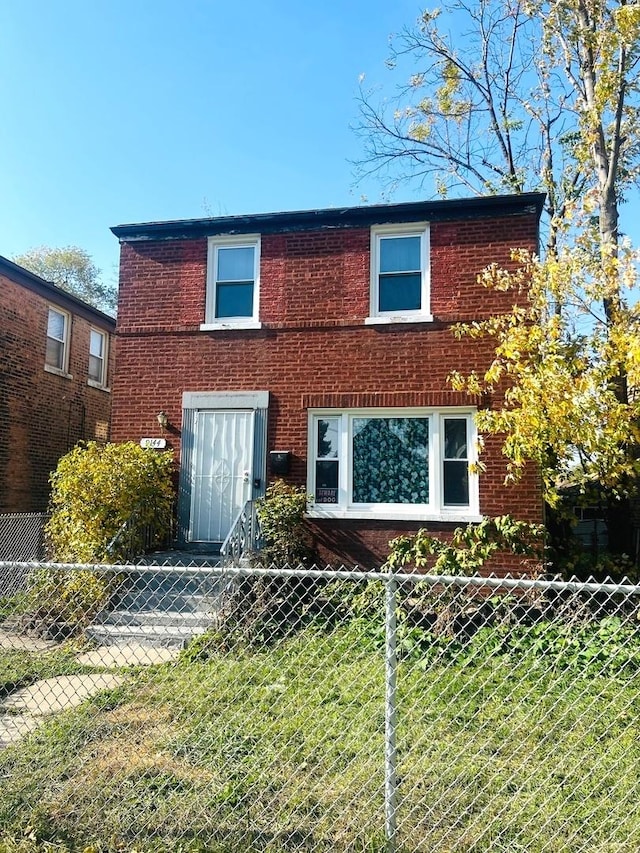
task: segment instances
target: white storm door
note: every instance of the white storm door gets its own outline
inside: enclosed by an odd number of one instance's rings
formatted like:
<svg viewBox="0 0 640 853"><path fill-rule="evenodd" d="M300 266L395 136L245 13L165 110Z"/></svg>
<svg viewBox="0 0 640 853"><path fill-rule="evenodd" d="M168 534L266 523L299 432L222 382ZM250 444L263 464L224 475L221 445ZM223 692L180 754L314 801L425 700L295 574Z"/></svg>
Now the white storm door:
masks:
<svg viewBox="0 0 640 853"><path fill-rule="evenodd" d="M253 495L253 475L254 411L201 411L195 412L194 443L192 471L189 540L193 542L223 542L240 510Z"/></svg>

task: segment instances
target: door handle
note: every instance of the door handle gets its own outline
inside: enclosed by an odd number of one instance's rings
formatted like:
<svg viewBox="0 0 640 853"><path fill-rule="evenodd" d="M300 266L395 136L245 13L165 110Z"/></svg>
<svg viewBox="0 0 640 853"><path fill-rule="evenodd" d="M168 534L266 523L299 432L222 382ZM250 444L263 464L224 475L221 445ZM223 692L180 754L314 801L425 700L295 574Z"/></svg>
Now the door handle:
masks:
<svg viewBox="0 0 640 853"><path fill-rule="evenodd" d="M244 483L248 483L249 482L250 472L246 470L243 473L243 481Z"/></svg>

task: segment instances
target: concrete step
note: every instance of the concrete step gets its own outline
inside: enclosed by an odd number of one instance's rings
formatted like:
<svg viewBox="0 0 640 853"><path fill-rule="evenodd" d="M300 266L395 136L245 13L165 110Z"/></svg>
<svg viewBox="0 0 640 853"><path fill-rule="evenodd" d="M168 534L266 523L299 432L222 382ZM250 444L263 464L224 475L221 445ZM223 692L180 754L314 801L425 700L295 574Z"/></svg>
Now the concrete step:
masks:
<svg viewBox="0 0 640 853"><path fill-rule="evenodd" d="M221 563L222 559L218 549L217 551L208 550L204 551L189 550L157 552L148 554L138 560L138 564L143 565L158 565L162 567L171 566L186 566L190 567L195 566L206 568L216 567Z"/></svg>
<svg viewBox="0 0 640 853"><path fill-rule="evenodd" d="M119 600L117 608L123 610L148 610L193 613L205 613L217 609L220 598L214 598L210 596L198 595L163 594L157 593L149 594L145 591L140 591L136 593L130 593Z"/></svg>
<svg viewBox="0 0 640 853"><path fill-rule="evenodd" d="M200 574L193 576L180 576L150 571L131 576L125 583L122 589L122 596L153 595L159 597L182 596L202 596L217 597L225 589L230 587L234 582L233 578L210 574Z"/></svg>
<svg viewBox="0 0 640 853"><path fill-rule="evenodd" d="M220 610L223 600L223 592L233 587L234 581L201 568L195 573L172 572L170 567L144 568L129 577L126 587L112 611L102 614L86 631L87 636L104 645L123 645L134 642L149 646L164 647L184 646L192 636L199 634L216 624L215 614Z"/></svg>
<svg viewBox="0 0 640 853"><path fill-rule="evenodd" d="M138 610L119 609L109 613L94 623L96 627L105 626L174 626L187 628L191 626L198 627L209 627L215 624L216 620L214 616L204 612L186 612L182 610L158 610L152 609Z"/></svg>
<svg viewBox="0 0 640 853"><path fill-rule="evenodd" d="M184 627L175 625L171 626L136 625L125 626L101 624L95 624L88 627L85 633L88 638L103 646L138 644L158 648L182 648L195 636L204 633L207 628L194 626Z"/></svg>
<svg viewBox="0 0 640 853"><path fill-rule="evenodd" d="M224 581L220 577L208 572L204 573L199 569L196 574L180 575L163 570L157 572L150 570L130 575L126 582L129 589L138 591L159 592L166 594L171 592L193 594L202 594L221 585Z"/></svg>

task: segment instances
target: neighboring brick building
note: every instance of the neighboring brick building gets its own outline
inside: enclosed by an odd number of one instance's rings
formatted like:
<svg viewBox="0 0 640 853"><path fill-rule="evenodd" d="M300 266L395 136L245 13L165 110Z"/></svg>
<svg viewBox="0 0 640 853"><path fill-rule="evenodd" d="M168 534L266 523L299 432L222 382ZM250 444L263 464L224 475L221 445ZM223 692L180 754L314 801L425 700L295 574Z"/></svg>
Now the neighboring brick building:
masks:
<svg viewBox="0 0 640 853"><path fill-rule="evenodd" d="M0 512L28 512L46 510L49 493L49 476L60 458L82 438L105 441L109 438L110 394L113 355L112 336L115 329L115 320L18 265L0 256Z"/></svg>
<svg viewBox="0 0 640 853"><path fill-rule="evenodd" d="M117 372L114 381L112 429L113 440L160 437L157 414L165 411L169 424L162 433L180 461L179 527L181 543L222 541L245 500L257 498L278 469L292 482L304 484L315 498L308 517L323 558L370 566L384 559L389 538L424 526L438 530L509 511L524 519L540 522L542 508L538 478L530 471L517 487L506 489L499 440L488 439L482 457L487 472L475 473L476 437L473 415L479 400L452 390L446 379L451 370L483 370L492 355L491 341L455 340L451 324L486 317L510 307L514 295L484 290L477 282L477 274L492 261L508 266L512 247L536 250L542 194L243 216L119 226L111 229L121 242Z"/></svg>

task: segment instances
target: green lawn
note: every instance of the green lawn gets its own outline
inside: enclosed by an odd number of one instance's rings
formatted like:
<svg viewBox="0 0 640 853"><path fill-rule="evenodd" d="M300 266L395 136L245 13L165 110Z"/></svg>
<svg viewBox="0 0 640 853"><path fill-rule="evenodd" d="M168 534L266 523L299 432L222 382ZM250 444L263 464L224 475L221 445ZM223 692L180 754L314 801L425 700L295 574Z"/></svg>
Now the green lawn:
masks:
<svg viewBox="0 0 640 853"><path fill-rule="evenodd" d="M128 683L54 719L0 756L0 844L1 853L41 851L212 851L218 853L297 851L384 851L384 659L379 645L357 623L329 631L310 628L265 650L236 648L183 657L175 663L130 673ZM620 853L640 849L640 731L640 693L635 679L626 676L582 675L539 658L498 655L494 652L485 656L403 661L399 674L399 852L530 853Z"/></svg>

